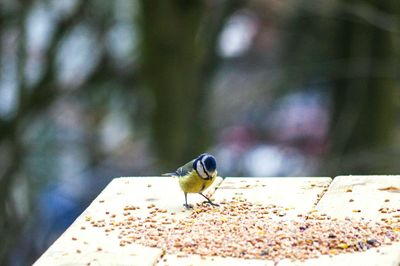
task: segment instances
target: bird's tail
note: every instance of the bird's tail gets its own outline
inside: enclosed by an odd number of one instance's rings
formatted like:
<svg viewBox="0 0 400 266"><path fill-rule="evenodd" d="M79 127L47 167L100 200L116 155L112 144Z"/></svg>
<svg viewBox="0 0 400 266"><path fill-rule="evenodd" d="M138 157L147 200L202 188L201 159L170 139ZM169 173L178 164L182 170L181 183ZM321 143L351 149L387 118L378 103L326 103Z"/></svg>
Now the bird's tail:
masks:
<svg viewBox="0 0 400 266"><path fill-rule="evenodd" d="M167 176L176 177L177 175L177 173L176 172L172 172L170 173L165 173L161 175L163 176Z"/></svg>

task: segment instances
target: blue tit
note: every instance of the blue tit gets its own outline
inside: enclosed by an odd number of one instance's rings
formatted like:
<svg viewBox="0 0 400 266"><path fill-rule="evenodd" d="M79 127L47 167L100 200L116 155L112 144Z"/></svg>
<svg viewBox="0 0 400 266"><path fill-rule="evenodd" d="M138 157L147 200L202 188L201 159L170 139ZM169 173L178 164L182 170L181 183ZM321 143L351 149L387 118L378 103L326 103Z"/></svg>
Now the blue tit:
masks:
<svg viewBox="0 0 400 266"><path fill-rule="evenodd" d="M210 186L214 181L217 175L217 169L216 159L211 154L204 153L199 156L195 159L178 168L175 172L162 174L168 176L175 176L179 178L179 184L181 188L184 193L185 198L185 202L184 206L187 208L193 207L187 204L187 193L197 193L201 195L206 199L208 203L214 206L220 206L212 202L209 198L205 196L202 192Z"/></svg>

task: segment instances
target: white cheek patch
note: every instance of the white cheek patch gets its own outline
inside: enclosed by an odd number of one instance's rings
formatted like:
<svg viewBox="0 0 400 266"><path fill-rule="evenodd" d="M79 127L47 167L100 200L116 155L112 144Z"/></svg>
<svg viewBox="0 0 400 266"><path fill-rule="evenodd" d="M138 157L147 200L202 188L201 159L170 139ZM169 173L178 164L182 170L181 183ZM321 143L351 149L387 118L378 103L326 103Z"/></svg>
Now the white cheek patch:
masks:
<svg viewBox="0 0 400 266"><path fill-rule="evenodd" d="M201 164L198 162L196 166L196 169L201 178L205 179L208 178L208 177L203 168Z"/></svg>

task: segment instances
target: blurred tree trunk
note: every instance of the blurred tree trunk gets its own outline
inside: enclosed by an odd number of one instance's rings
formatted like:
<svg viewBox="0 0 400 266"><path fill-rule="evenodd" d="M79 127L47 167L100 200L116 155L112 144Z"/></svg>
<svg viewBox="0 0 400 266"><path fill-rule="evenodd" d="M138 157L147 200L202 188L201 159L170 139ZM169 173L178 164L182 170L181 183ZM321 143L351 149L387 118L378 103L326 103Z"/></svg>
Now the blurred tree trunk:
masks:
<svg viewBox="0 0 400 266"><path fill-rule="evenodd" d="M203 1L152 1L142 0L143 21L141 25L142 29L142 63L145 85L150 89L155 102L151 124L155 148L164 162L168 161L183 162L206 147L206 134L205 119L203 109L205 92L201 92L197 85L199 81L197 75L200 66L195 39L204 9Z"/></svg>
<svg viewBox="0 0 400 266"><path fill-rule="evenodd" d="M222 1L223 5L215 17L208 20L209 14L205 17L207 9L207 1L200 0L190 1L173 0L169 1L142 0L141 5L141 21L140 25L141 41L141 66L143 82L154 102L151 118L152 141L159 158L162 167L172 168L189 160L206 149L208 143L209 119L206 107L208 92L208 82L218 60L214 52L217 37L225 19L235 8L236 1ZM216 14L215 10L209 10L212 14ZM207 21L212 22L207 26Z"/></svg>
<svg viewBox="0 0 400 266"><path fill-rule="evenodd" d="M390 28L383 28L379 25L375 25L360 18L352 19L343 19L335 30L336 42L335 57L343 61L339 75L332 77L333 85L332 93L333 99L333 109L331 137L332 142L331 151L333 157L340 158L335 167L343 173L351 173L356 172L362 174L385 173L385 169L380 169L381 162L371 163L368 157L376 159L376 154L388 149L393 143L393 132L395 128L395 96L396 90L395 65L397 54L397 48L395 44L395 34ZM361 5L359 1L342 1L343 3L358 4L348 7L370 9L376 16L380 15L382 20L390 17L399 6L396 0L384 1L370 0ZM357 163L359 155L363 158L362 163Z"/></svg>

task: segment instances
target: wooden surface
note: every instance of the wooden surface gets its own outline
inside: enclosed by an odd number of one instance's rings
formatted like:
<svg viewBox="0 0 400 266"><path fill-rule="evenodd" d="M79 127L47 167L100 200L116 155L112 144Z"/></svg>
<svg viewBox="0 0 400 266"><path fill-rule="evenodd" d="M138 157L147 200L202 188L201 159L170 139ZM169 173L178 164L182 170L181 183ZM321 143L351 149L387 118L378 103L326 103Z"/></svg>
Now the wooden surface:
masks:
<svg viewBox="0 0 400 266"><path fill-rule="evenodd" d="M332 217L341 218L364 219L380 221L383 218L389 217L385 209L400 208L400 176L339 176L334 179L325 193L316 206L316 210ZM294 263L290 262L281 263L280 266L285 265L319 266L342 265L399 266L400 264L400 242L389 246L384 246L379 248L379 254L375 249L371 249L365 252L342 254L333 257L325 256L315 259L311 259L305 262Z"/></svg>
<svg viewBox="0 0 400 266"><path fill-rule="evenodd" d="M337 176L332 182L324 196L317 205L317 210L328 214L333 217L342 218L348 217L353 218L364 218L378 220L389 217L387 210L395 208L400 208L400 189L395 189L400 187L400 176Z"/></svg>
<svg viewBox="0 0 400 266"><path fill-rule="evenodd" d="M191 212L183 207L184 197L178 186L178 180L170 177L115 178L53 245L42 255L34 265L38 266L47 265L231 265L274 265L274 262L266 260L249 260L230 258L192 256L185 257L169 254L160 249L131 244L121 248L117 233L112 231L106 232L90 225L99 224L113 216L123 217L129 206L135 206L135 214L144 218L149 215L149 205L153 204L168 211L167 216L173 211L176 221L188 216ZM276 214L276 219L289 220L317 211L338 218L366 219L375 220L387 219L389 210L400 207L400 176L341 176L334 179L324 177L268 178L234 178L218 179L207 192L217 202L237 197L244 198L251 202L269 205L283 206ZM391 265L396 266L400 265L400 242L392 245L379 247L379 253L372 249L365 252L344 254L329 257L325 256L300 262L285 260L279 262L278 266L289 265ZM200 195L189 194L188 201L193 204L204 200Z"/></svg>

